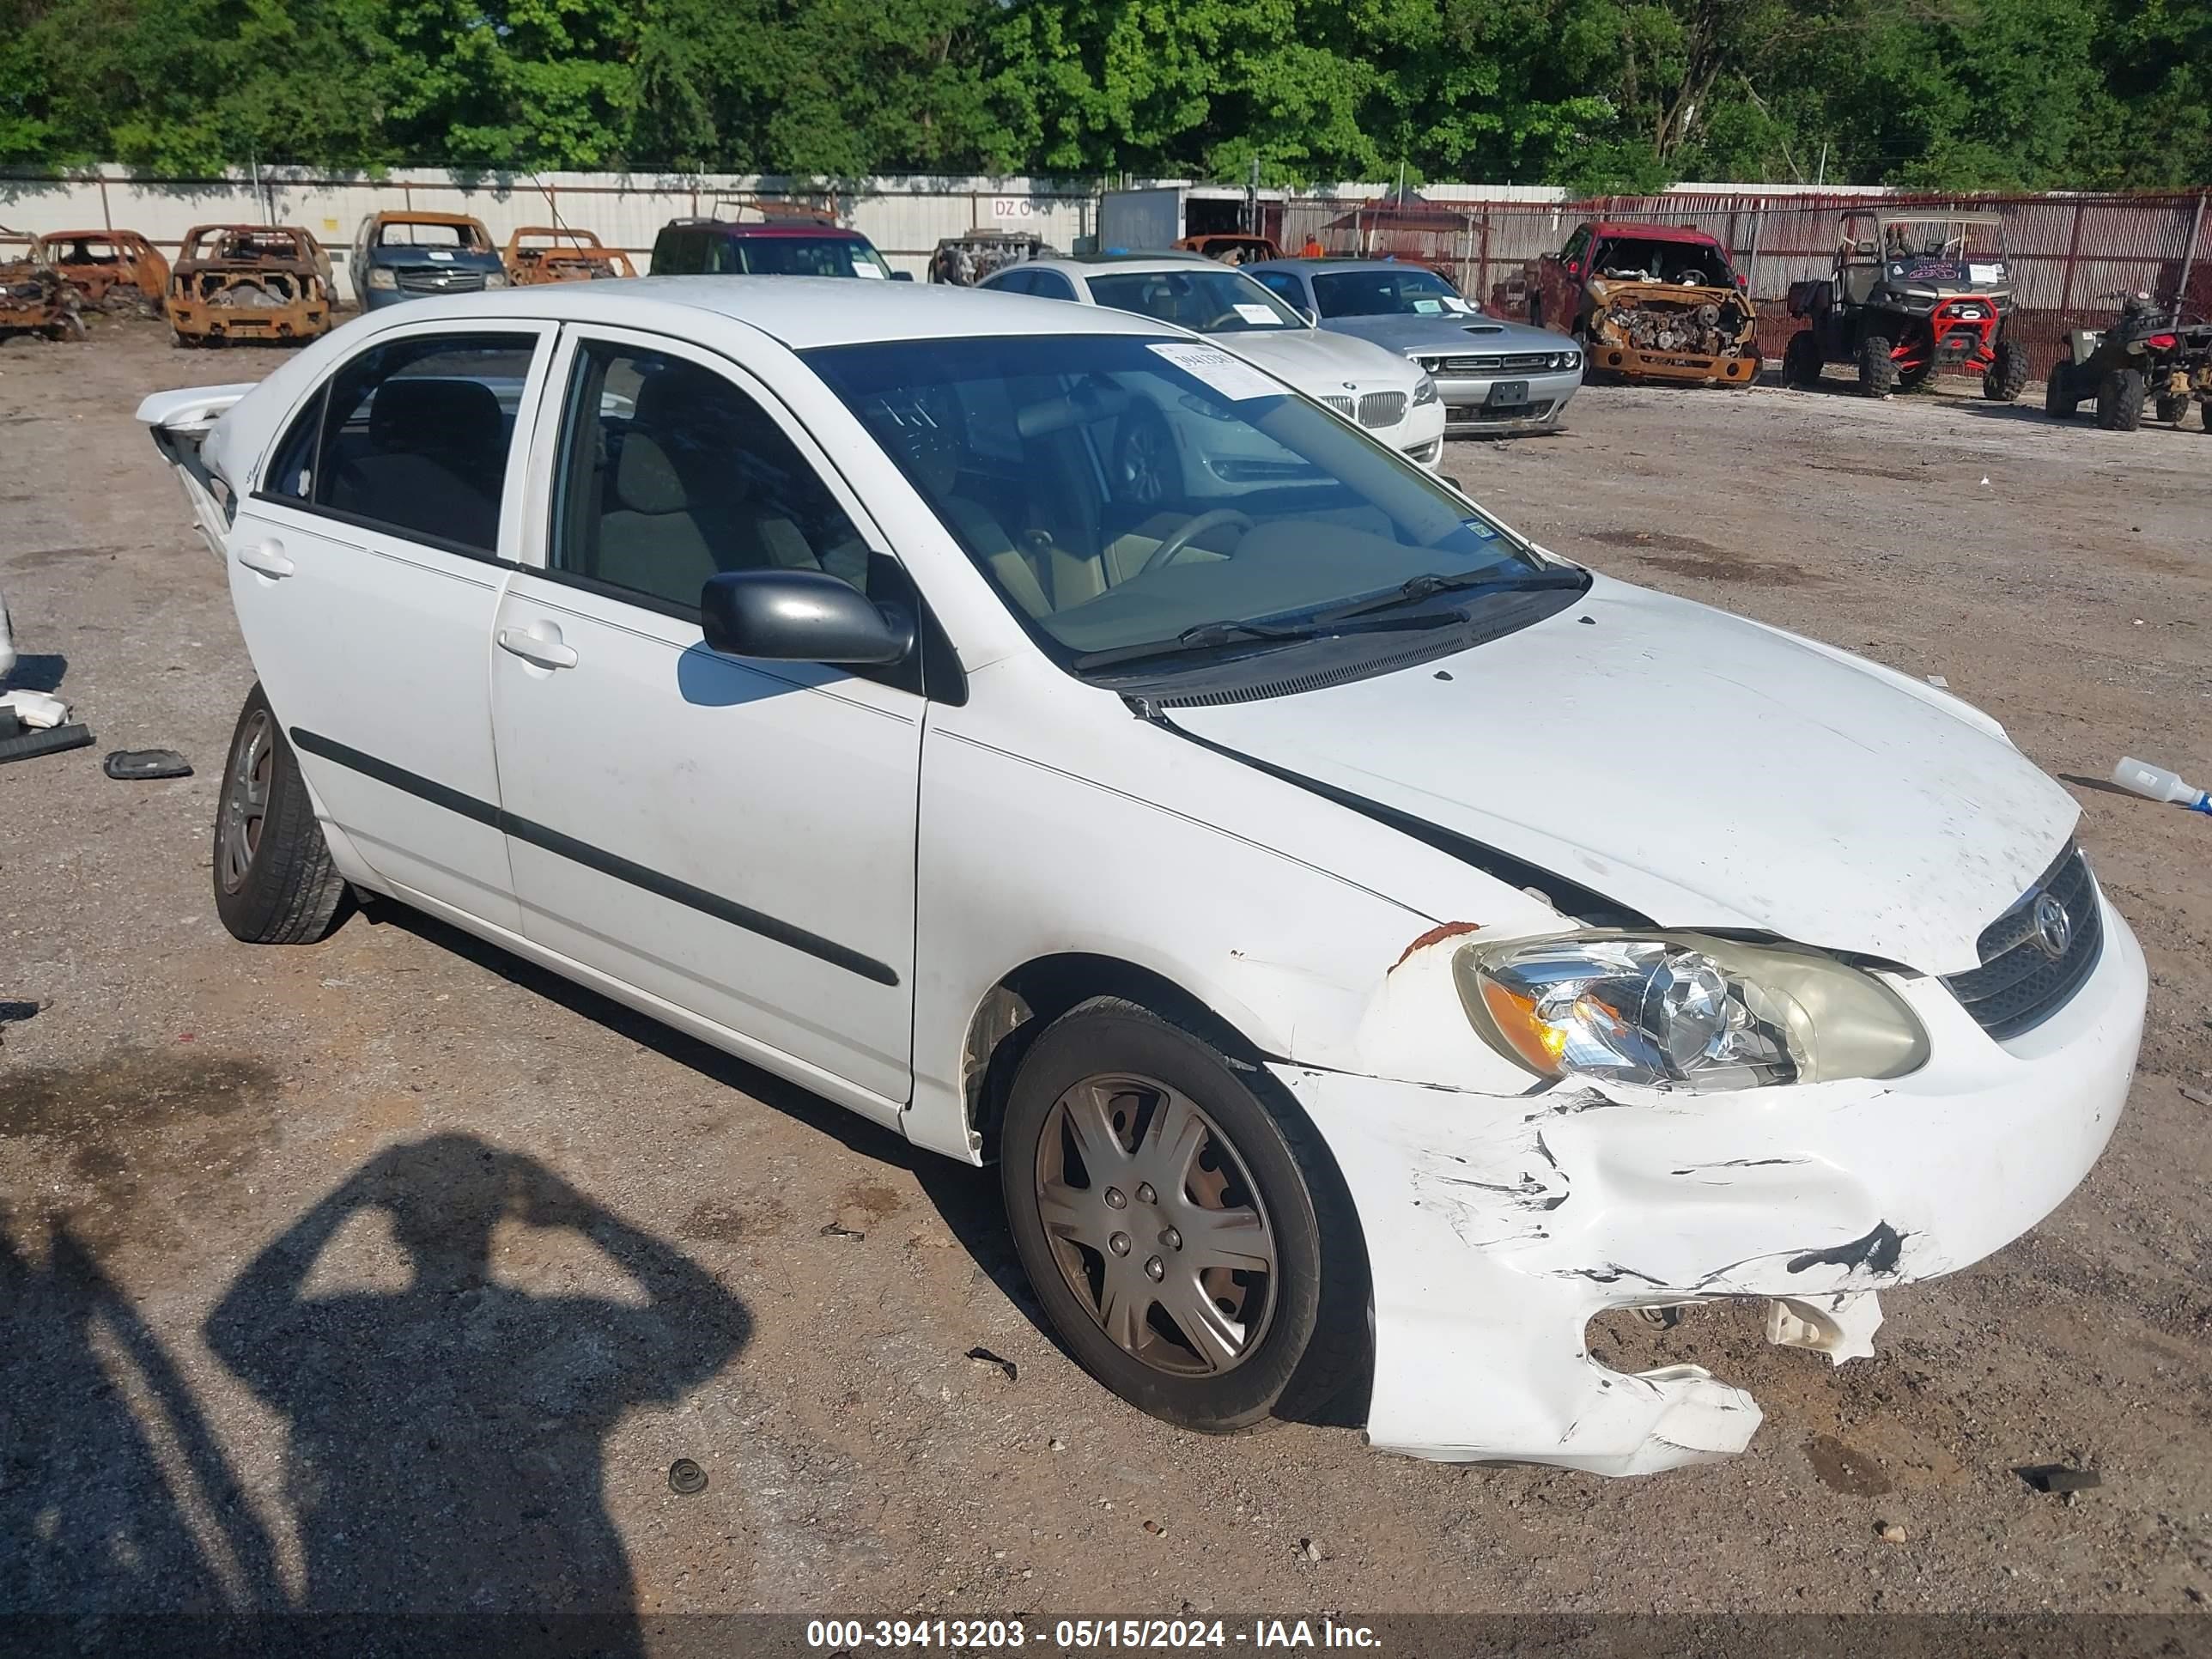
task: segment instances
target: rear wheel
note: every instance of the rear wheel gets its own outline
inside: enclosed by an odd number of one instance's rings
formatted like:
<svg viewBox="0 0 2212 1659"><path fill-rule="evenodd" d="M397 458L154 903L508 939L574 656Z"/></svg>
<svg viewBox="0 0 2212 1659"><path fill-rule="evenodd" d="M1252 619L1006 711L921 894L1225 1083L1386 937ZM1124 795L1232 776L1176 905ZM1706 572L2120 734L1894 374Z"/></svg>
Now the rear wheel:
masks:
<svg viewBox="0 0 2212 1659"><path fill-rule="evenodd" d="M336 870L295 756L258 684L248 696L237 723L225 769L214 833L213 872L215 899L219 915L232 936L248 943L310 943L328 934L347 887Z"/></svg>
<svg viewBox="0 0 2212 1659"><path fill-rule="evenodd" d="M2130 368L2108 371L2100 384L2097 395L2096 423L2102 429L2135 432L2140 426L2145 397L2145 383L2141 371Z"/></svg>
<svg viewBox="0 0 2212 1659"><path fill-rule="evenodd" d="M1789 384L1806 388L1817 385L1821 378L1824 360L1814 331L1808 327L1793 335L1786 343L1782 368L1783 379Z"/></svg>
<svg viewBox="0 0 2212 1659"><path fill-rule="evenodd" d="M2046 415L2053 418L2069 419L2076 413L2081 395L2075 386L2075 367L2069 358L2055 364L2047 380L2045 404Z"/></svg>
<svg viewBox="0 0 2212 1659"><path fill-rule="evenodd" d="M1862 393L1872 397L1887 397L1894 390L1899 379L1892 342L1886 337L1870 333L1861 339L1856 358L1859 384Z"/></svg>
<svg viewBox="0 0 2212 1659"><path fill-rule="evenodd" d="M1363 1250L1347 1194L1317 1133L1289 1098L1263 1100L1214 1046L1197 1033L1127 1001L1101 997L1083 1004L1049 1026L1024 1058L1011 1087L1000 1144L1001 1185L1015 1245L1036 1296L1070 1351L1102 1382L1142 1410L1188 1429L1223 1433L1326 1402L1354 1380L1365 1358L1367 1290Z"/></svg>
<svg viewBox="0 0 2212 1659"><path fill-rule="evenodd" d="M1985 372L1983 383L1984 397L1990 400L2008 403L2014 401L2027 382L2029 369L2027 353L2002 334L1994 345L1991 367Z"/></svg>
<svg viewBox="0 0 2212 1659"><path fill-rule="evenodd" d="M2155 410L2156 418L2161 422L2178 425L2185 419L2192 401L2186 394L2162 393L2156 399Z"/></svg>

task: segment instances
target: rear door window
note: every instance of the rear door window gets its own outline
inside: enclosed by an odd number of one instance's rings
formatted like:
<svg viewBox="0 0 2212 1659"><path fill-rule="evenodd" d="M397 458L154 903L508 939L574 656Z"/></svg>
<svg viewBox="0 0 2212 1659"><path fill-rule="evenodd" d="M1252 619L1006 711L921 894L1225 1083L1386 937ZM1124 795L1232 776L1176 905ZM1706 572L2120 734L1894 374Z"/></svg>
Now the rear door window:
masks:
<svg viewBox="0 0 2212 1659"><path fill-rule="evenodd" d="M298 426L281 447L269 493L289 495L341 517L456 551L489 556L497 549L501 504L516 417L538 342L536 333L490 331L411 337L376 347L351 360L327 385L312 467L301 468Z"/></svg>

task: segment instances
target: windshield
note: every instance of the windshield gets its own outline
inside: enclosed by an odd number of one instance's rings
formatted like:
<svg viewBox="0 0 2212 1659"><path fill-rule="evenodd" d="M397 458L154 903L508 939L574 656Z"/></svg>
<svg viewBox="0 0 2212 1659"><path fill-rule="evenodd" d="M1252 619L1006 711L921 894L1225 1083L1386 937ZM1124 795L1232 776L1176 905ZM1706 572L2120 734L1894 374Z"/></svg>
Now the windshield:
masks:
<svg viewBox="0 0 2212 1659"><path fill-rule="evenodd" d="M1656 239L1613 237L1601 241L1593 261L1594 273L1606 279L1652 282L1689 286L1726 286L1729 279L1726 258L1711 245Z"/></svg>
<svg viewBox="0 0 2212 1659"><path fill-rule="evenodd" d="M751 274L889 279L889 268L872 247L864 241L840 237L764 236L744 238L738 243L745 272Z"/></svg>
<svg viewBox="0 0 2212 1659"><path fill-rule="evenodd" d="M378 228L377 246L407 246L489 252L489 235L475 225L434 222L386 222Z"/></svg>
<svg viewBox="0 0 2212 1659"><path fill-rule="evenodd" d="M1320 274L1311 279L1320 314L1328 318L1408 315L1437 316L1469 313L1472 309L1448 281L1432 272L1416 267L1394 267Z"/></svg>
<svg viewBox="0 0 2212 1659"><path fill-rule="evenodd" d="M1220 333L1304 327L1303 320L1254 280L1231 270L1194 264L1184 269L1091 275L1087 279L1091 296L1097 304L1139 314L1200 332Z"/></svg>
<svg viewBox="0 0 2212 1659"><path fill-rule="evenodd" d="M872 433L1007 604L1061 663L1085 672L1086 659L1236 624L1273 636L1344 606L1382 611L1410 581L1419 596L1468 580L1557 576L1506 532L1388 447L1224 351L1192 341L1083 335L884 343L815 349L807 361Z"/></svg>
<svg viewBox="0 0 2212 1659"><path fill-rule="evenodd" d="M1927 219L1887 218L1881 221L1881 252L1884 258L1918 257L1954 261L1968 258L1990 261L2002 258L1996 224L1961 222L1939 216Z"/></svg>

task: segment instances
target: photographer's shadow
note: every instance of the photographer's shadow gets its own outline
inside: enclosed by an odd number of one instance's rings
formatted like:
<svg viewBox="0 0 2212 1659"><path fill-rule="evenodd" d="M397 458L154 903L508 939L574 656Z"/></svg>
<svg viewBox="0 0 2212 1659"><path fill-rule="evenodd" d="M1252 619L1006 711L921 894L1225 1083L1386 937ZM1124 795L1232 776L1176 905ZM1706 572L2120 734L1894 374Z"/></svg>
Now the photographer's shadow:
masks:
<svg viewBox="0 0 2212 1659"><path fill-rule="evenodd" d="M633 1631L635 1600L629 1560L603 1499L603 1440L626 1412L644 1402L669 1401L715 1373L744 1345L750 1323L742 1304L686 1256L584 1197L538 1162L464 1135L447 1135L386 1150L319 1202L240 1276L204 1327L209 1347L289 1425L286 1484L305 1559L304 1610L363 1612L590 1613ZM642 1301L525 1292L492 1278L493 1231L501 1220L574 1231L602 1250L642 1294ZM349 1216L381 1208L413 1274L405 1290L307 1294L309 1273Z"/></svg>

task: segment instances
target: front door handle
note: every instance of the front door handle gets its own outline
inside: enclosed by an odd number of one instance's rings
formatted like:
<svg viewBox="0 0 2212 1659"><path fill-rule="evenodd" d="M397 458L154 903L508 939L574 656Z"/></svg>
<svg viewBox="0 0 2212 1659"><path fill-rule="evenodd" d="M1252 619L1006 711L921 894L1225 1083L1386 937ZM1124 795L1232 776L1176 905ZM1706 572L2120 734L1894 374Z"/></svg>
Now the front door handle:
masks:
<svg viewBox="0 0 2212 1659"><path fill-rule="evenodd" d="M294 574L297 567L283 552L281 542L271 538L240 548L236 556L242 566L272 579L279 579Z"/></svg>
<svg viewBox="0 0 2212 1659"><path fill-rule="evenodd" d="M546 624L536 625L549 629L550 637L520 629L501 629L495 639L500 647L537 665L549 669L574 667L579 660L577 651L561 641L557 630Z"/></svg>

